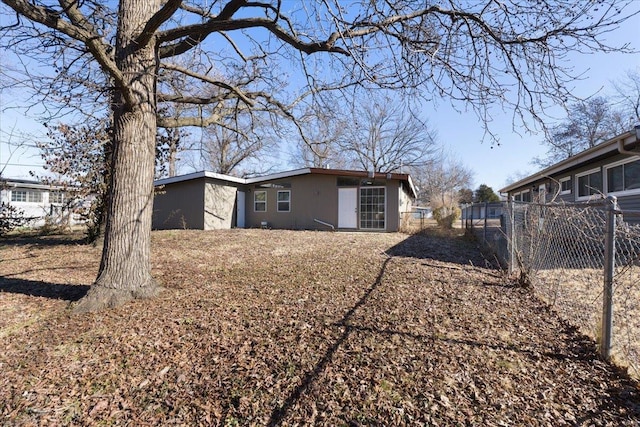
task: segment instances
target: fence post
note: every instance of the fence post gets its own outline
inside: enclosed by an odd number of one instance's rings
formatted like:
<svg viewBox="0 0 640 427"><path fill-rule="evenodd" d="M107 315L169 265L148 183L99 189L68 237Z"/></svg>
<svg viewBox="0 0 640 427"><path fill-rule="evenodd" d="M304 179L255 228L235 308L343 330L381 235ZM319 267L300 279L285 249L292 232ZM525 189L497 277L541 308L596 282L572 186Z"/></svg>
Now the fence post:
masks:
<svg viewBox="0 0 640 427"><path fill-rule="evenodd" d="M515 208L514 199L512 195L508 200L509 219L508 236L508 241L510 246L509 263L509 273L510 275L514 273L515 255Z"/></svg>
<svg viewBox="0 0 640 427"><path fill-rule="evenodd" d="M488 206L488 202L485 202L484 205L484 220L483 239L483 244L486 245L487 243L487 222Z"/></svg>
<svg viewBox="0 0 640 427"><path fill-rule="evenodd" d="M616 217L618 209L617 199L614 195L607 198L608 203L608 207L606 223L604 263L604 277L603 306L600 348L601 357L606 360L610 359L612 343L613 309L613 283L615 264L615 241Z"/></svg>

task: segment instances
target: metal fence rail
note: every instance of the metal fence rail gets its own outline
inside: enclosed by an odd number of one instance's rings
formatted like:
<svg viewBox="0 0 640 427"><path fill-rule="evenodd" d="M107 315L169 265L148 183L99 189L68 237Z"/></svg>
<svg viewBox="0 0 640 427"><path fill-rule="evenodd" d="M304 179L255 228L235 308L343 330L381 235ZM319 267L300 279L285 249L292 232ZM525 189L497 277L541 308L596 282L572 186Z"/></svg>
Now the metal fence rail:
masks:
<svg viewBox="0 0 640 427"><path fill-rule="evenodd" d="M629 367L632 374L640 377L640 211L620 211L614 197L601 202L589 204L544 204L513 202L494 204L463 205L462 226L475 236L512 273L531 284L537 295L546 301L556 312L596 340L603 357ZM500 210L500 219L487 218L488 214Z"/></svg>

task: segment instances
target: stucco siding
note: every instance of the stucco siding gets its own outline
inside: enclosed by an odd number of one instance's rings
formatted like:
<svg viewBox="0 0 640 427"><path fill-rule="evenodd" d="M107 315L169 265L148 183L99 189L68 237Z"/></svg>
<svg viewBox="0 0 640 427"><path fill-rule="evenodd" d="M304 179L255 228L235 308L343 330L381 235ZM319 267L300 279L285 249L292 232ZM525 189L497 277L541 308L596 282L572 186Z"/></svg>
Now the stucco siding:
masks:
<svg viewBox="0 0 640 427"><path fill-rule="evenodd" d="M303 175L265 182L260 185L252 185L248 187L246 199L246 227L260 227L263 221L271 228L294 229L326 229L328 228L314 221L314 218L337 226L337 189L335 176L311 175ZM278 191L290 191L290 210L286 212L278 212ZM266 191L266 211L256 211L254 204L256 191ZM271 188L266 188L265 185L271 185Z"/></svg>
<svg viewBox="0 0 640 427"><path fill-rule="evenodd" d="M400 228L401 213L409 210L413 199L405 190L411 190L409 176L400 174L400 178L377 175L373 180L367 172L320 170L308 171L301 169L290 174L282 173L260 178L243 179L202 172L185 175L183 181L180 176L159 180L154 209L154 228L161 229L173 228L226 229L238 226L251 228L266 227L277 229L311 229L326 230L338 227L339 211L339 188L359 188L356 200L349 198L348 205L342 206L344 215L349 217L351 202L357 203L358 224L352 228L376 230L383 227L381 213L377 211L382 193L378 188L385 186L384 230L396 231ZM365 211L358 213L360 207L360 196L365 193L362 206ZM364 187L375 190L363 192ZM338 182L345 187L338 187Z"/></svg>
<svg viewBox="0 0 640 427"><path fill-rule="evenodd" d="M246 221L247 227L261 227L264 221L269 228L298 229L311 229L326 230L330 228L313 220L316 219L332 225L337 228L338 222L338 195L337 176L327 175L304 175L266 182L261 185L251 185L248 189L246 201ZM386 231L396 231L400 229L401 212L410 210L412 200L401 188L399 180L388 180L386 186ZM290 191L290 212L278 212L278 191ZM255 191L264 191L266 195L266 211L260 212L255 209Z"/></svg>
<svg viewBox="0 0 640 427"><path fill-rule="evenodd" d="M153 229L204 229L204 187L205 183L203 179L185 181L169 184L157 189L154 199L153 220Z"/></svg>
<svg viewBox="0 0 640 427"><path fill-rule="evenodd" d="M401 193L398 181L394 180L388 180L386 186L386 231L398 231L400 227L400 193Z"/></svg>
<svg viewBox="0 0 640 427"><path fill-rule="evenodd" d="M208 179L204 187L204 230L225 229L229 229L236 226L236 197L237 189L235 186L227 185Z"/></svg>
<svg viewBox="0 0 640 427"><path fill-rule="evenodd" d="M403 221L411 215L409 213L412 209L412 199L407 193L401 183L398 183L399 191L398 203L399 221L399 229L404 226Z"/></svg>

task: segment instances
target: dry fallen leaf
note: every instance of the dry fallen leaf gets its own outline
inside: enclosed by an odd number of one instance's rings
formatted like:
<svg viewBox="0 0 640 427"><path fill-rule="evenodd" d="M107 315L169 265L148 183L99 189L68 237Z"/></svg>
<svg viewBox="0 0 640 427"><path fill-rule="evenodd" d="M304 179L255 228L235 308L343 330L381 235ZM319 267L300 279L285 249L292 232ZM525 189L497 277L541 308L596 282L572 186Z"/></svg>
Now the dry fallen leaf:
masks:
<svg viewBox="0 0 640 427"><path fill-rule="evenodd" d="M56 425L89 423L163 425L434 425L637 425L640 420L638 385L597 357L594 343L561 320L531 293L511 286L499 271L477 267L486 263L473 243L456 234L335 233L275 230L229 230L210 232L176 230L153 233L153 275L165 287L159 297L98 313L70 316L66 309L68 301L83 295L99 267L100 249L51 238L37 243L18 239L0 246L0 306L3 311L0 328L4 351L0 355L0 417L10 425Z"/></svg>

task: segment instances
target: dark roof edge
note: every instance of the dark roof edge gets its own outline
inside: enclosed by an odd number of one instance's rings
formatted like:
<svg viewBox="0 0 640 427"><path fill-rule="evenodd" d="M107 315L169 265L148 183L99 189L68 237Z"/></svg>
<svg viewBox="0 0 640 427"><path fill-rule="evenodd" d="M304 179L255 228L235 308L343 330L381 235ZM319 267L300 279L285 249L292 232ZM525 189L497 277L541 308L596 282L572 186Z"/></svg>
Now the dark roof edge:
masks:
<svg viewBox="0 0 640 427"><path fill-rule="evenodd" d="M499 190L500 193L506 193L520 187L525 186L539 180L564 171L578 167L597 157L611 152L618 151L618 141L622 141L624 146L630 145L638 142L638 138L635 130L623 133L614 137L580 153L566 159L546 168L541 171L522 179Z"/></svg>
<svg viewBox="0 0 640 427"><path fill-rule="evenodd" d="M289 171L280 172L251 178L241 178L228 175L205 171L201 171L173 177L165 178L154 181L154 186L157 186L187 181L206 177L241 184L250 184L308 174L363 177L370 177L374 179L393 179L406 182L413 197L417 197L417 192L409 174L397 173L374 173L362 171L315 168L302 168Z"/></svg>

